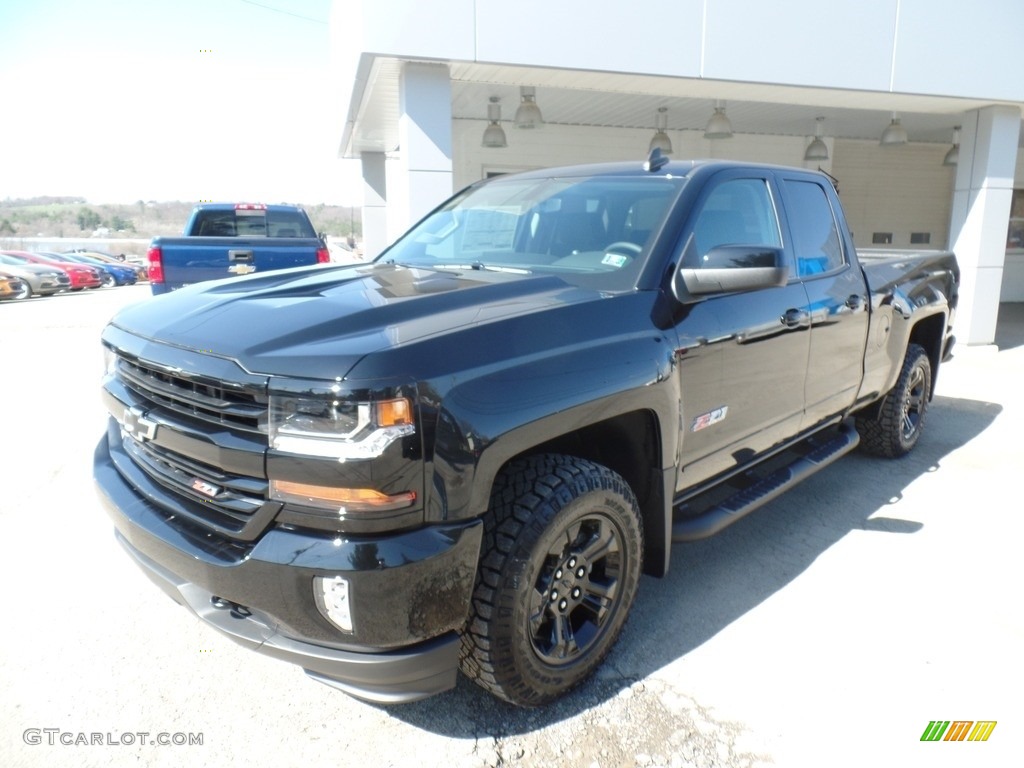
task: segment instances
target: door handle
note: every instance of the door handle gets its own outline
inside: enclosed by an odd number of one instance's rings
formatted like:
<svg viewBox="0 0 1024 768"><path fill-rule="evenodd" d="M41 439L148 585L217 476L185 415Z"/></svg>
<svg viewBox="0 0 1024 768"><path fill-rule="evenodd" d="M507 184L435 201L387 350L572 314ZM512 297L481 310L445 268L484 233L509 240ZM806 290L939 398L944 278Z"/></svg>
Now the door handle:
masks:
<svg viewBox="0 0 1024 768"><path fill-rule="evenodd" d="M783 325L789 328L796 328L807 324L809 317L808 313L804 310L792 308L784 313L780 319Z"/></svg>

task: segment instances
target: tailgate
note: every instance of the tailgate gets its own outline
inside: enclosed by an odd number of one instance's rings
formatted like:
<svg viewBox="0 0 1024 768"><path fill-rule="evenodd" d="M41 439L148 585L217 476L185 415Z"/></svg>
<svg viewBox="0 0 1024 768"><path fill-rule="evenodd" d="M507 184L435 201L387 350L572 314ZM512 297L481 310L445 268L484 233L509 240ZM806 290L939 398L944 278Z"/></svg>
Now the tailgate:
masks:
<svg viewBox="0 0 1024 768"><path fill-rule="evenodd" d="M187 242L169 243L162 247L165 282L171 288L194 283L259 272L316 264L319 241L315 239L275 238L224 238L190 237Z"/></svg>

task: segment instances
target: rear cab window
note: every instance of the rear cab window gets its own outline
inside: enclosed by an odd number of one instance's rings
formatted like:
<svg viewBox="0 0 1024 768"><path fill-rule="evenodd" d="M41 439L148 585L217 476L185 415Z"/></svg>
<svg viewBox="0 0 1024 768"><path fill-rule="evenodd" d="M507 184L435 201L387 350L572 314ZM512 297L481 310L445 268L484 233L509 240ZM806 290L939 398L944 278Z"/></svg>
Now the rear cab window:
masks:
<svg viewBox="0 0 1024 768"><path fill-rule="evenodd" d="M259 206L237 206L232 209L202 209L196 212L190 231L191 236L228 237L315 238L316 234L307 217L300 210L281 210Z"/></svg>

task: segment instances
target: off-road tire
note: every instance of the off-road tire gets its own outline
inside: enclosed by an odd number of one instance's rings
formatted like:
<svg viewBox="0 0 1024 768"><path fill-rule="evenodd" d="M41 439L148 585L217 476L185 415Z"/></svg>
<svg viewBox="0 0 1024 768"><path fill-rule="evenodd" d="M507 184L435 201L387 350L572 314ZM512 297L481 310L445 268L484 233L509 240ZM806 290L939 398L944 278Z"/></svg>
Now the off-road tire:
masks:
<svg viewBox="0 0 1024 768"><path fill-rule="evenodd" d="M883 400L875 417L858 416L854 422L861 437L861 447L869 453L890 458L896 458L908 454L917 444L924 428L927 408L931 392L932 372L930 360L924 349L916 344L909 344L897 382Z"/></svg>
<svg viewBox="0 0 1024 768"><path fill-rule="evenodd" d="M560 696L591 675L617 640L625 623L637 589L642 569L642 528L636 496L622 478L606 467L575 457L551 454L512 461L496 479L486 517L482 553L468 622L462 634L460 664L465 675L500 698L520 706L537 707Z"/></svg>

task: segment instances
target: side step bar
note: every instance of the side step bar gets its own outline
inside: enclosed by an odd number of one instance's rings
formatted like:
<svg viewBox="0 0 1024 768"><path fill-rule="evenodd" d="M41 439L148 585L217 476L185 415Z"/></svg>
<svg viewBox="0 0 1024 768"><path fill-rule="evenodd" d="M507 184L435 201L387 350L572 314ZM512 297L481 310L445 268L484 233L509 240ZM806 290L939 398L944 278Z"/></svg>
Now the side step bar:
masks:
<svg viewBox="0 0 1024 768"><path fill-rule="evenodd" d="M816 472L822 469L856 448L860 440L859 435L850 420L841 425L837 435L808 454L800 457L747 488L739 491L722 502L699 514L674 523L672 527L672 542L696 541L711 536L770 501Z"/></svg>

